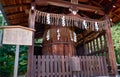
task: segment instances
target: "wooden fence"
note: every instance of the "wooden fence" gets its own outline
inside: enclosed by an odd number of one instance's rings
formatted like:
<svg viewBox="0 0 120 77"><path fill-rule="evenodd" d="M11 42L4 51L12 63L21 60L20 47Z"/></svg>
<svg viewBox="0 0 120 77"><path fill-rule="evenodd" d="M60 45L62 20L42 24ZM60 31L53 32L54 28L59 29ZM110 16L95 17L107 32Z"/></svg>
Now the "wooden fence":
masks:
<svg viewBox="0 0 120 77"><path fill-rule="evenodd" d="M34 69L32 73L33 73L33 76L31 77L89 77L104 76L108 76L107 64L106 63L106 58L102 56L81 56L77 57L77 56L72 57L64 56L34 56Z"/></svg>

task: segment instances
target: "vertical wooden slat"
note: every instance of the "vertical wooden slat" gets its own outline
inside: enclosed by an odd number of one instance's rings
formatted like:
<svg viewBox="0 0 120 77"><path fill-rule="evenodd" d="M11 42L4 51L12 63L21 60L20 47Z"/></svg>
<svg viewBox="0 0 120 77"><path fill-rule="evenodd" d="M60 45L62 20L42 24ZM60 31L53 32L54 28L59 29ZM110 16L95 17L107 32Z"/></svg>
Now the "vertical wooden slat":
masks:
<svg viewBox="0 0 120 77"><path fill-rule="evenodd" d="M93 50L92 42L90 42L90 47L91 52L92 54Z"/></svg>
<svg viewBox="0 0 120 77"><path fill-rule="evenodd" d="M69 77L70 71L69 73L68 65L69 61L68 63L68 56L65 56L65 63L66 67L65 65L66 69L66 74L67 72L66 77Z"/></svg>
<svg viewBox="0 0 120 77"><path fill-rule="evenodd" d="M108 76L108 70L106 66L107 66L106 59L105 57L102 58L104 69L104 73L105 71L104 75Z"/></svg>
<svg viewBox="0 0 120 77"><path fill-rule="evenodd" d="M41 56L38 56L38 77L42 77L41 76L42 71L41 73L42 68L41 70L42 66L41 64L42 62Z"/></svg>
<svg viewBox="0 0 120 77"><path fill-rule="evenodd" d="M98 62L97 58L99 57L95 56L95 64L96 72L96 76L100 75L99 74Z"/></svg>
<svg viewBox="0 0 120 77"><path fill-rule="evenodd" d="M96 50L95 40L93 40L93 44L94 52L98 50Z"/></svg>
<svg viewBox="0 0 120 77"><path fill-rule="evenodd" d="M58 71L57 66L57 61L58 57L56 56L54 56L54 67L55 69L54 70L55 76L53 77L57 77L58 75L58 74L57 71L58 73L57 69Z"/></svg>
<svg viewBox="0 0 120 77"><path fill-rule="evenodd" d="M94 76L94 58L95 57L91 56L91 76Z"/></svg>
<svg viewBox="0 0 120 77"><path fill-rule="evenodd" d="M80 65L80 69L81 69L79 73L80 77L83 77L82 66L82 60L80 55L79 57Z"/></svg>
<svg viewBox="0 0 120 77"><path fill-rule="evenodd" d="M70 55L69 58L68 69L70 73L69 77L72 77L72 70L70 62Z"/></svg>
<svg viewBox="0 0 120 77"><path fill-rule="evenodd" d="M102 58L102 56L100 56L100 60L101 66L102 72L101 70L103 76L104 74L104 68Z"/></svg>
<svg viewBox="0 0 120 77"><path fill-rule="evenodd" d="M87 56L87 62L88 72L88 76L90 76L90 66L91 68L90 63L90 56Z"/></svg>
<svg viewBox="0 0 120 77"><path fill-rule="evenodd" d="M102 36L100 36L100 46L102 50L103 48L103 43Z"/></svg>
<svg viewBox="0 0 120 77"><path fill-rule="evenodd" d="M97 50L99 50L99 42L97 37L96 40Z"/></svg>
<svg viewBox="0 0 120 77"><path fill-rule="evenodd" d="M46 76L45 75L45 56L42 56L42 77Z"/></svg>
<svg viewBox="0 0 120 77"><path fill-rule="evenodd" d="M62 61L62 77L65 77L65 72L64 63L65 59L64 61L64 56L61 57Z"/></svg>
<svg viewBox="0 0 120 77"><path fill-rule="evenodd" d="M51 72L50 76L53 77L53 56L50 56L50 74Z"/></svg>
<svg viewBox="0 0 120 77"><path fill-rule="evenodd" d="M89 54L90 47L88 42L87 44L88 48L88 53L86 54Z"/></svg>
<svg viewBox="0 0 120 77"><path fill-rule="evenodd" d="M86 70L86 74L87 76L85 77L89 77L89 69L88 65L89 67L88 62L88 57L87 56L83 56L85 57L85 68L86 66L85 70L86 68L85 72Z"/></svg>
<svg viewBox="0 0 120 77"><path fill-rule="evenodd" d="M61 77L62 76L62 72L61 67L62 69L61 64L61 56L58 56L58 73L59 73L58 77Z"/></svg>
<svg viewBox="0 0 120 77"><path fill-rule="evenodd" d="M50 61L49 56L46 56L46 77L49 77L50 73L49 68Z"/></svg>
<svg viewBox="0 0 120 77"><path fill-rule="evenodd" d="M99 71L101 71L100 74L101 77L102 75L102 71L101 64L101 60L99 56L98 58L98 62L99 66L98 64L99 68Z"/></svg>
<svg viewBox="0 0 120 77"><path fill-rule="evenodd" d="M36 59L36 56L33 56L33 72L32 70L33 74L34 75L31 75L35 77L36 67L35 69L36 65L36 61L35 63Z"/></svg>
<svg viewBox="0 0 120 77"><path fill-rule="evenodd" d="M82 56L83 64L83 76L86 77L86 76L85 72L86 73L85 69L86 71L85 66L85 58L86 57Z"/></svg>

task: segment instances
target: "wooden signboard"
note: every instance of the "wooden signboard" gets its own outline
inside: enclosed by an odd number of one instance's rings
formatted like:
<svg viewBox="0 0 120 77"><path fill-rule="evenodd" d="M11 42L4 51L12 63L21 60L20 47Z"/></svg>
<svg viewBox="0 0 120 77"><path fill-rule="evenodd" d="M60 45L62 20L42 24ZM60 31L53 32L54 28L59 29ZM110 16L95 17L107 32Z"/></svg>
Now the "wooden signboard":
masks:
<svg viewBox="0 0 120 77"><path fill-rule="evenodd" d="M18 65L19 61L18 63L19 59L19 49L20 45L32 45L32 41L33 31L35 30L32 29L20 26L2 26L4 27L0 27L1 28L3 28L3 33L4 31L3 36L3 44L7 44L16 45L15 61L14 66L14 76L12 77L18 77L18 67L19 63Z"/></svg>
<svg viewBox="0 0 120 77"><path fill-rule="evenodd" d="M18 26L5 26L1 28L4 28L3 40L3 44L7 44L18 45L32 45L32 34L34 30L29 28Z"/></svg>

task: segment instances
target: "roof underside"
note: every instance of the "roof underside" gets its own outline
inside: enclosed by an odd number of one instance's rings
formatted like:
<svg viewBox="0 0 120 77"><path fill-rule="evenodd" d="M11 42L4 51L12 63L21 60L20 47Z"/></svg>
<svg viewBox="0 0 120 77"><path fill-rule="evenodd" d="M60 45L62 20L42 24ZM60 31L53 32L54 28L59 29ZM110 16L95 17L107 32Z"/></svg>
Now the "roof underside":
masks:
<svg viewBox="0 0 120 77"><path fill-rule="evenodd" d="M77 0L79 1L76 7L77 7L78 13L80 16L94 19L103 19L104 13L108 15L109 17L110 18L111 18L113 23L116 23L120 21L120 0ZM20 25L28 27L28 13L26 13L30 8L32 2L35 2L35 1L27 0L0 0L0 2L1 2L6 15L9 23L11 25ZM71 3L71 0L36 0L36 5L36 9L41 11L53 13L62 14L68 14L70 13L69 8L68 8ZM40 34L42 35L43 33L44 28L43 27L45 26L37 26L37 24L40 25L39 23L36 23L36 34ZM40 32L41 30L41 33Z"/></svg>

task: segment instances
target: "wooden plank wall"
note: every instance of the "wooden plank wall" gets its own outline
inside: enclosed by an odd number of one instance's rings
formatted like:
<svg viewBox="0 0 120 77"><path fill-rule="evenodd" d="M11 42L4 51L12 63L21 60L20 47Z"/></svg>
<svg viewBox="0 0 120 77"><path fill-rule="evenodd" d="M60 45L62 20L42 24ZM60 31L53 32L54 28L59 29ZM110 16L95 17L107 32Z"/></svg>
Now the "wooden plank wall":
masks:
<svg viewBox="0 0 120 77"><path fill-rule="evenodd" d="M48 56L34 56L34 70L32 70L34 74L32 77L87 77L102 76L108 76L107 64L106 63L106 58L102 56L81 56L77 57L77 56L72 57L64 56L52 56L46 55ZM75 60L74 62L71 60ZM76 64L77 61L77 66ZM75 65L74 63L75 61ZM76 68L73 68L74 67ZM80 69L77 69L78 68ZM75 71L76 70L78 71Z"/></svg>

